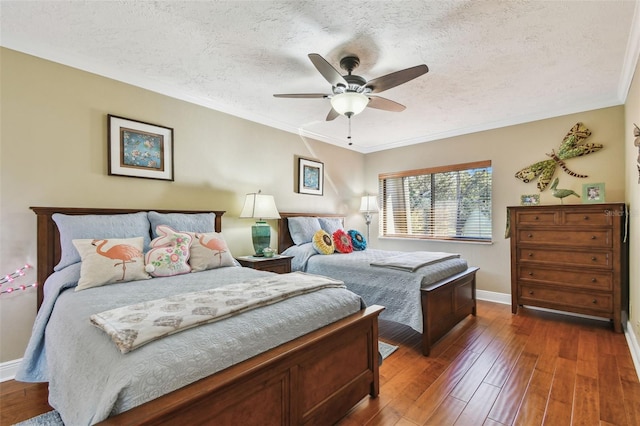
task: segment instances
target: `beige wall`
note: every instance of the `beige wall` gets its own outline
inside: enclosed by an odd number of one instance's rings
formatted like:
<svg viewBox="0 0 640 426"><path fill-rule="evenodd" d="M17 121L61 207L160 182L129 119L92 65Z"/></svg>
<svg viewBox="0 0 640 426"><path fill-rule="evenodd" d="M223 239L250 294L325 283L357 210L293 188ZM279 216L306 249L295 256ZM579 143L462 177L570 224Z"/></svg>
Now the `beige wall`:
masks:
<svg viewBox="0 0 640 426"><path fill-rule="evenodd" d="M551 196L549 188L540 193L533 182L527 185L513 176L516 172L527 165L548 158L544 154L558 148L564 136L576 122L581 121L593 132L588 141L601 143L605 146L601 151L567 161L567 166L575 172L589 175L586 179L572 177L558 169L555 174L560 178L559 188L570 188L581 195L583 183L605 182L606 202L624 202L624 108L620 106L565 116L436 141L366 155L365 163L365 190L376 191L377 177L380 173L486 160L491 160L493 169L493 244L485 244L415 241L408 242L391 239L375 241L377 247L387 249L451 251L461 253L471 264L481 268L478 274L478 289L510 294L510 249L509 240L504 238L507 206L520 204L520 195L539 193L543 204L559 204L559 200ZM565 199L565 203L581 203L579 199L574 197ZM379 226L376 218L372 226Z"/></svg>
<svg viewBox="0 0 640 426"><path fill-rule="evenodd" d="M364 155L274 129L118 82L6 49L0 49L1 72L0 219L0 274L4 275L27 262L36 266L35 216L28 206L64 206L211 209L227 210L222 225L232 253L239 255L251 253L250 220L237 219L246 193L258 190L274 195L280 211L340 212L350 214L348 225L363 228L363 219L356 212L363 185L362 176ZM107 176L107 113L175 128L175 182ZM0 296L0 363L22 357L32 327L36 305L35 290ZM319 159L325 166L324 197L294 193L294 169L296 156ZM35 271L31 270L18 284L35 282ZM276 243L275 230L271 242Z"/></svg>
<svg viewBox="0 0 640 426"><path fill-rule="evenodd" d="M560 187L581 191L583 182L606 182L606 201L625 201L625 183L637 178L633 170L624 172L623 159L627 148L627 169L634 166L636 151L630 150L623 106L597 110L366 155L307 139L81 71L5 49L0 49L1 126L0 141L0 274L6 273L27 262L35 265L35 217L28 206L69 206L213 209L225 209L224 232L233 254L251 253L250 221L237 219L245 193L259 189L274 195L280 211L340 212L348 215L347 226L364 230L364 223L358 211L358 197L364 192L377 193L377 173L491 159L494 171L493 220L494 236L492 245L371 239L372 247L405 250L436 250L460 252L471 264L480 266L478 289L510 294L509 243L504 238L506 206L519 204L520 194L536 193L535 184L524 184L512 176L520 168L545 158L544 153L554 149L574 123L581 120L594 132L589 140L606 145L600 152L567 161L570 168L589 175L589 179L577 179L560 172ZM106 114L113 114L175 128L175 183L107 175L106 140ZM35 292L30 290L0 297L0 363L22 357L35 315ZM315 158L325 163L324 197L295 194L295 156ZM542 203L556 203L547 190L542 196ZM32 270L20 283L34 282L36 273ZM371 227L373 236L378 223L376 215ZM634 283L637 289L638 275L636 266ZM640 305L636 289L634 303ZM633 91L640 92L636 80ZM640 108L636 103L634 117Z"/></svg>
<svg viewBox="0 0 640 426"><path fill-rule="evenodd" d="M638 260L640 256L640 184L638 168L640 157L640 147L634 147L633 124L640 126L640 62L637 62L634 76L625 107L625 120L624 127L626 158L625 164L626 168L626 199L629 205L630 213L629 227L630 231L629 239L630 277L629 281L630 289L630 322L638 342L640 342L640 264Z"/></svg>

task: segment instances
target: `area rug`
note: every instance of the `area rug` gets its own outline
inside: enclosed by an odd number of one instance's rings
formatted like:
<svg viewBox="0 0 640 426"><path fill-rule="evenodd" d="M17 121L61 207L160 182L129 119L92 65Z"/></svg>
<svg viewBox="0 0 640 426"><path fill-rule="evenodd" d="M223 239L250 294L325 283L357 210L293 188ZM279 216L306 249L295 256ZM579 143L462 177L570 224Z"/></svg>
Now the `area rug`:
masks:
<svg viewBox="0 0 640 426"><path fill-rule="evenodd" d="M16 426L64 426L64 425L58 413L54 410L13 425ZM393 345L380 341L378 343L379 352L383 360L386 358L398 349L398 346Z"/></svg>
<svg viewBox="0 0 640 426"><path fill-rule="evenodd" d="M390 355L398 349L398 346L396 346L380 341L379 340L378 345L379 351L383 359L387 358Z"/></svg>

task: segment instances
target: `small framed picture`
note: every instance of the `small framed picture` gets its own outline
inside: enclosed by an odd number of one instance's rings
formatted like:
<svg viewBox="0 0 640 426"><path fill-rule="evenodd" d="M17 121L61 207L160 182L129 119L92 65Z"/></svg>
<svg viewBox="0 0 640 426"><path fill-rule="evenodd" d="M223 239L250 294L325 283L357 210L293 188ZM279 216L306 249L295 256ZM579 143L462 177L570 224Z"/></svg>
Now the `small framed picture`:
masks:
<svg viewBox="0 0 640 426"><path fill-rule="evenodd" d="M588 184L583 184L582 199L583 203L605 203L605 183L590 183Z"/></svg>
<svg viewBox="0 0 640 426"><path fill-rule="evenodd" d="M323 163L302 158L299 158L298 192L302 194L323 195Z"/></svg>
<svg viewBox="0 0 640 426"><path fill-rule="evenodd" d="M112 115L108 115L108 175L114 175L174 181L173 163L173 129L159 125L142 122Z"/></svg>
<svg viewBox="0 0 640 426"><path fill-rule="evenodd" d="M526 195L521 195L520 205L526 206L530 206L539 205L540 203L540 195L538 194L528 194Z"/></svg>

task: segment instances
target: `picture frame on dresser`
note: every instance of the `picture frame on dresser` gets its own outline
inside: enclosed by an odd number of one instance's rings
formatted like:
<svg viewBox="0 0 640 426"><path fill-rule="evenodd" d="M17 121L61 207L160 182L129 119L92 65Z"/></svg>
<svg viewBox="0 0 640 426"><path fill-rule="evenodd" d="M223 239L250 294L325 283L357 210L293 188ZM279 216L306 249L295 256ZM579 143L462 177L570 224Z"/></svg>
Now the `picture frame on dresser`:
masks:
<svg viewBox="0 0 640 426"><path fill-rule="evenodd" d="M108 114L108 174L112 176L121 176L174 181L173 144L174 140L172 128Z"/></svg>
<svg viewBox="0 0 640 426"><path fill-rule="evenodd" d="M582 198L583 203L591 204L592 203L605 203L605 183L588 183L583 185Z"/></svg>

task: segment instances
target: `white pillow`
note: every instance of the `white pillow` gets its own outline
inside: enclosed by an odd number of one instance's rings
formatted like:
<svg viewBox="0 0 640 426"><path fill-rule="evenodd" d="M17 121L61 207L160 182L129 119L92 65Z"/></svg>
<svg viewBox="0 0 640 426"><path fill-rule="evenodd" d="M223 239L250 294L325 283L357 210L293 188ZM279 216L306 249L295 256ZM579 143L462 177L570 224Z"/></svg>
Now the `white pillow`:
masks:
<svg viewBox="0 0 640 426"><path fill-rule="evenodd" d="M288 222L289 231L294 244L297 245L307 243L312 241L314 235L318 230L322 229L318 218L314 217L289 217Z"/></svg>
<svg viewBox="0 0 640 426"><path fill-rule="evenodd" d="M143 251L144 241L143 237L123 239L77 239L71 241L82 258L80 277L75 291L81 290L113 283L132 281L151 278L145 271Z"/></svg>

